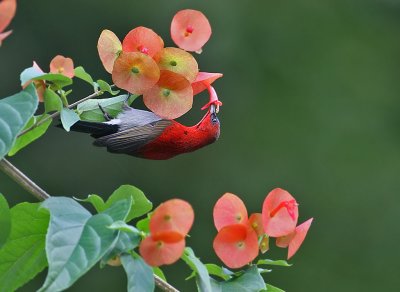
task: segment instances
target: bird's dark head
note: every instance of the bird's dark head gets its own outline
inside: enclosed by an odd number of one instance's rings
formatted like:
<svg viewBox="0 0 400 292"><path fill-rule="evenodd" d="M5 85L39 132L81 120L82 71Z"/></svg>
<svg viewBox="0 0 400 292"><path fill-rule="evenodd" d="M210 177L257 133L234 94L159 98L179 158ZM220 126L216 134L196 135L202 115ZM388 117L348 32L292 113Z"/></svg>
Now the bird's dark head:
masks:
<svg viewBox="0 0 400 292"><path fill-rule="evenodd" d="M209 109L211 123L214 125L217 124L219 124L219 120L217 116L217 114L219 111L219 105L213 104L210 105L210 111Z"/></svg>

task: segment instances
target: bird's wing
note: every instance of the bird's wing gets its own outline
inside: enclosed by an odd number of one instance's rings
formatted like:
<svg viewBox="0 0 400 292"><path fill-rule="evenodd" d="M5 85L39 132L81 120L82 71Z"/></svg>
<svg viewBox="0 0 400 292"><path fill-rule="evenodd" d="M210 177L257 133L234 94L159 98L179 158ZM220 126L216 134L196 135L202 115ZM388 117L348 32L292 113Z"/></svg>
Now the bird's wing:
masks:
<svg viewBox="0 0 400 292"><path fill-rule="evenodd" d="M161 135L165 128L169 126L172 122L168 120L161 120L146 125L129 128L113 134L101 137L95 140L94 145L99 146L106 146L108 151L116 153L123 153L133 155L142 147L156 138Z"/></svg>
<svg viewBox="0 0 400 292"><path fill-rule="evenodd" d="M119 121L118 123L120 127L121 131L122 130L128 129L133 127L142 126L162 120L163 119L152 112L144 110L135 109L131 107L127 106L124 106L123 111L118 115L116 119ZM112 123L114 122L109 122Z"/></svg>

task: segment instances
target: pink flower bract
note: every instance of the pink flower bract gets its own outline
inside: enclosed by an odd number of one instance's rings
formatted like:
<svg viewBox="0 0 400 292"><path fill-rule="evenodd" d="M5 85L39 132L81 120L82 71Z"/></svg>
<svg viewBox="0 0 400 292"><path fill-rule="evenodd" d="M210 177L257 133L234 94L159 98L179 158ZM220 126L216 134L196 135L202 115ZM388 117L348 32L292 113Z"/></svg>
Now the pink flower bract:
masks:
<svg viewBox="0 0 400 292"><path fill-rule="evenodd" d="M209 84L210 85L216 80L222 77L224 75L220 73L218 73L199 72L197 76L195 81L192 83L193 93L195 95L196 95L208 88Z"/></svg>
<svg viewBox="0 0 400 292"><path fill-rule="evenodd" d="M113 67L115 61L118 57L122 50L122 45L120 41L116 35L112 31L108 30L103 30L98 40L98 45L97 45L99 56L101 60L103 65L107 72L112 73Z"/></svg>
<svg viewBox="0 0 400 292"><path fill-rule="evenodd" d="M173 243L168 243L160 239L155 240L153 237L150 236L141 241L139 248L139 251L145 262L151 266L155 266L168 265L173 263L177 261L182 255L184 251L185 245L185 240L183 239L177 242Z"/></svg>
<svg viewBox="0 0 400 292"><path fill-rule="evenodd" d="M313 218L312 218L297 226L296 228L293 236L289 243L288 254L288 259L289 259L295 254L302 244L307 234L313 220Z"/></svg>
<svg viewBox="0 0 400 292"><path fill-rule="evenodd" d="M58 55L52 59L50 63L50 72L53 73L61 74L67 77L72 78L74 77L74 66L73 62L71 58L67 58L61 55Z"/></svg>
<svg viewBox="0 0 400 292"><path fill-rule="evenodd" d="M8 26L15 15L17 5L16 0L3 0L1 1L0 2L0 44L1 46L2 41L12 33L12 31L3 32L7 26Z"/></svg>
<svg viewBox="0 0 400 292"><path fill-rule="evenodd" d="M219 231L224 227L231 225L240 223L247 224L248 216L247 210L242 200L237 196L231 193L225 193L216 203L214 207L213 212L214 224L217 230Z"/></svg>
<svg viewBox="0 0 400 292"><path fill-rule="evenodd" d="M210 24L208 20L204 14L196 10L187 9L177 12L173 18L171 25L171 37L177 46L187 51L200 51L205 44L209 39L212 32Z"/></svg>
<svg viewBox="0 0 400 292"><path fill-rule="evenodd" d="M140 26L142 27L137 27L133 29L128 33L124 39L122 44L122 48L124 52L140 52L148 55L152 57L160 51L164 47L164 43L161 37L152 30L148 28Z"/></svg>

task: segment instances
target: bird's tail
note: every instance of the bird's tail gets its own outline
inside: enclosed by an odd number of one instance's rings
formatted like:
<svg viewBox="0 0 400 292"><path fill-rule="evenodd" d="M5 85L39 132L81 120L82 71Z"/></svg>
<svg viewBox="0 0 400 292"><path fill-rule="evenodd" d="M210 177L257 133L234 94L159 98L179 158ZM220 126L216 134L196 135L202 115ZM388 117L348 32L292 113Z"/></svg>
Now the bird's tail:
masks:
<svg viewBox="0 0 400 292"><path fill-rule="evenodd" d="M118 130L118 125L115 125L98 122L78 121L78 122L74 124L71 128L72 132L73 131L92 134L91 135L92 137L97 138L111 134L116 133Z"/></svg>

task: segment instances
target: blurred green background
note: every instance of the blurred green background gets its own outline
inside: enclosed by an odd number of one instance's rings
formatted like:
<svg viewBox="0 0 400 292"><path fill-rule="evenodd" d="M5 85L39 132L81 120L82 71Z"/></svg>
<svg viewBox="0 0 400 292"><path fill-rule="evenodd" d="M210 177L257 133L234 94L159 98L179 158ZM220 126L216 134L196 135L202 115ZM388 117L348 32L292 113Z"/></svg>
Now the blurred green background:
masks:
<svg viewBox="0 0 400 292"><path fill-rule="evenodd" d="M400 286L400 255L398 248L400 237L400 83L398 79L400 68L400 1L393 0L221 1L133 0L91 1L19 0L17 15L10 27L15 31L4 43L0 50L0 95L4 97L19 91L19 73L35 60L46 70L51 59L58 54L72 57L77 65L82 65L95 77L112 81L99 62L96 46L99 33L105 28L112 30L121 38L131 29L140 25L151 27L163 37L167 46L173 45L169 35L169 24L176 11L185 8L199 9L207 15L213 27L213 34L202 55L196 57L202 71L224 73L224 78L217 81L215 86L224 105L220 114L222 129L220 140L215 144L191 154L180 156L168 161L148 161L126 156L107 153L105 149L92 147L90 136L52 128L47 135L10 160L51 194L81 197L94 193L107 196L121 184L133 184L142 189L156 205L172 197L180 197L192 203L196 213L196 220L188 242L204 262L218 262L212 250L212 240L216 233L212 221L212 205L226 191L242 196L250 212L260 211L265 195L275 187L285 188L294 195L300 204L300 223L313 216L315 220L303 247L290 262L294 264L291 268L277 268L265 278L272 284L289 291L393 291ZM122 269L109 267L102 270L96 267L68 291L125 291L126 279ZM0 189L12 203L36 200L0 172ZM194 291L193 282L182 280L191 273L182 263L166 269L169 280L182 291ZM193 109L182 121L192 125L204 114L198 109L207 101L204 97L198 97ZM91 89L76 80L75 100L87 95ZM276 259L285 257L287 251L273 247L266 257ZM33 291L41 285L45 274L26 286L20 291Z"/></svg>

